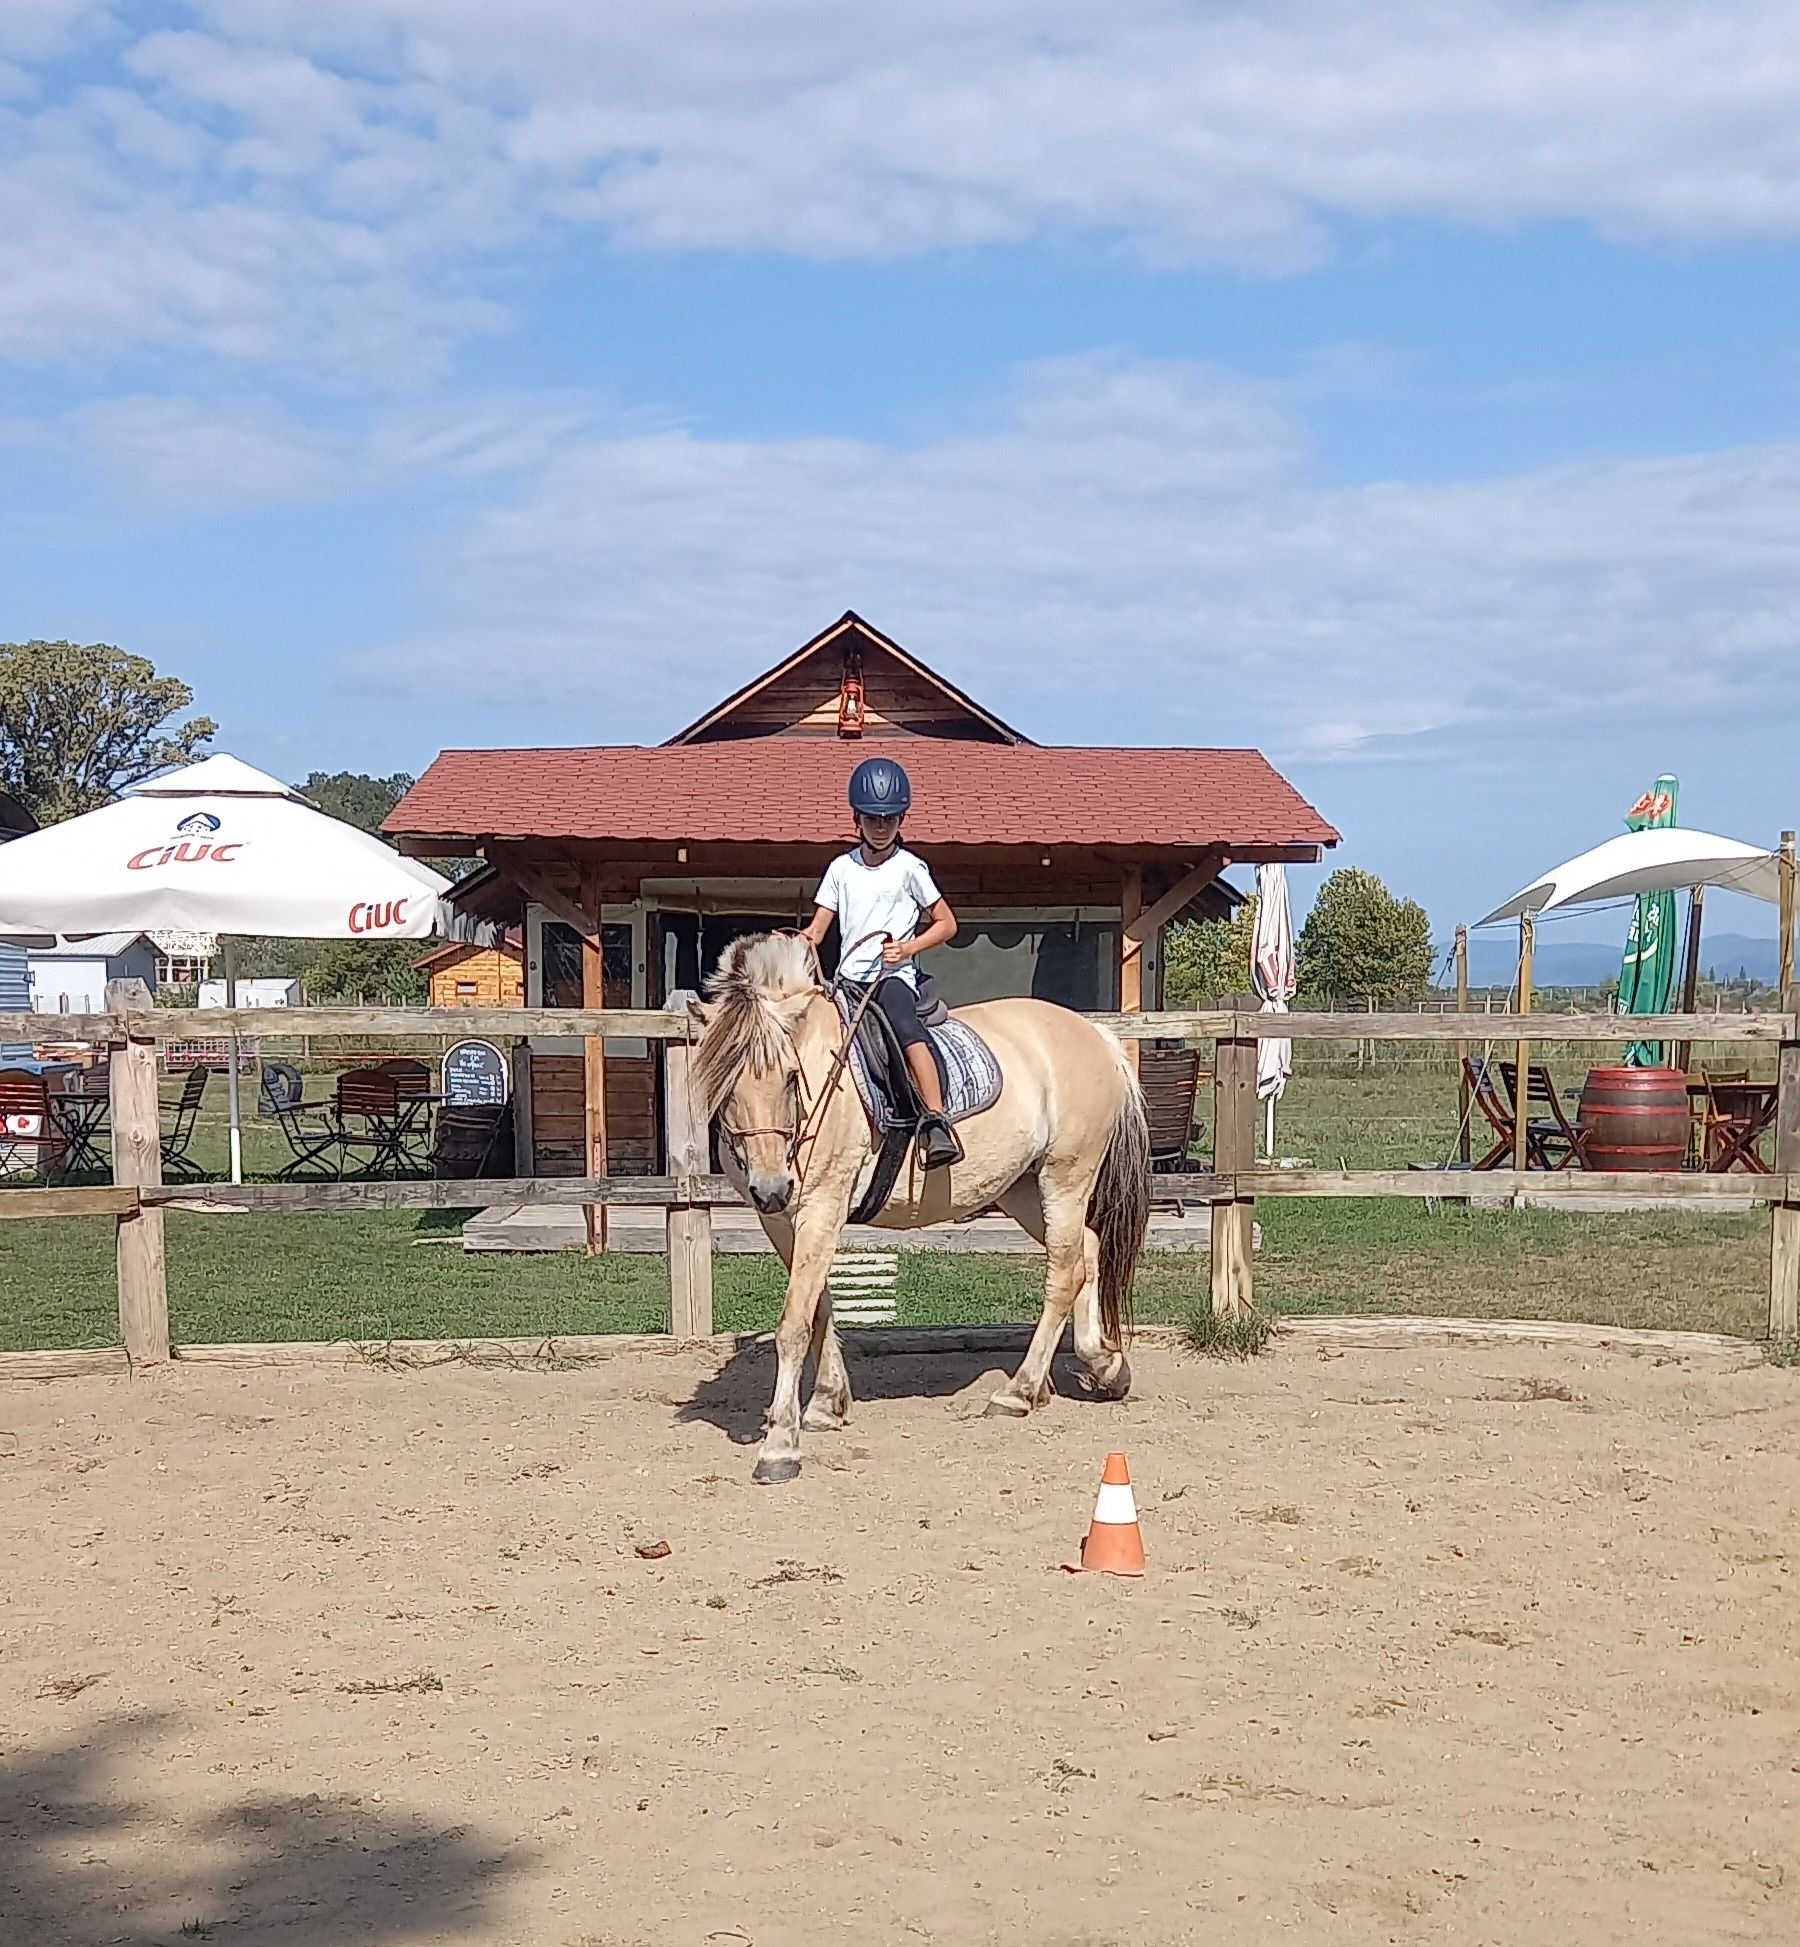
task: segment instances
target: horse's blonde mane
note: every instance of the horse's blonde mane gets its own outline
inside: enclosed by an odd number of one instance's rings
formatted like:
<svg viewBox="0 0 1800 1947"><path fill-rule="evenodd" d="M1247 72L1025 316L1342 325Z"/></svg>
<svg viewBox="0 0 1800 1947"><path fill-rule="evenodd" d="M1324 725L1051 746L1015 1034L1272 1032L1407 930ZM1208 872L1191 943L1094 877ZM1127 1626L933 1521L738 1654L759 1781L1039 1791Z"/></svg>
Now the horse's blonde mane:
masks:
<svg viewBox="0 0 1800 1947"><path fill-rule="evenodd" d="M778 1004L822 989L819 963L811 943L794 933L745 936L728 944L704 986L710 1005L695 1057L697 1078L710 1115L731 1095L746 1067L753 1073L785 1072L794 1059L792 1029Z"/></svg>

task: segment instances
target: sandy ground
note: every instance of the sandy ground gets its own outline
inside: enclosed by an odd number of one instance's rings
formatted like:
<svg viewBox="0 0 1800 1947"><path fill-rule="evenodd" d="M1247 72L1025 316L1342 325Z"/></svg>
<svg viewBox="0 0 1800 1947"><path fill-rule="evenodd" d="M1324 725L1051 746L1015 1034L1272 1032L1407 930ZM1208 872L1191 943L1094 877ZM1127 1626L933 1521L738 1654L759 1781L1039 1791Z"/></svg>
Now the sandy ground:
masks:
<svg viewBox="0 0 1800 1947"><path fill-rule="evenodd" d="M152 1379L13 1385L0 1394L0 1935L9 1944L215 1940L633 1947L638 1943L1109 1942L1703 1942L1800 1940L1800 1691L1795 1670L1800 1373L1614 1352L1471 1347L1330 1353L1290 1345L1246 1369L1143 1353L1137 1397L1119 1409L1060 1400L1025 1427L971 1419L991 1381L956 1359L859 1361L852 1429L808 1439L808 1472L794 1488L754 1490L745 1447L768 1388L760 1352L718 1374L703 1354L637 1354L570 1371L171 1372ZM1139 1585L1058 1572L1084 1529L1105 1448L1131 1455L1152 1568Z"/></svg>

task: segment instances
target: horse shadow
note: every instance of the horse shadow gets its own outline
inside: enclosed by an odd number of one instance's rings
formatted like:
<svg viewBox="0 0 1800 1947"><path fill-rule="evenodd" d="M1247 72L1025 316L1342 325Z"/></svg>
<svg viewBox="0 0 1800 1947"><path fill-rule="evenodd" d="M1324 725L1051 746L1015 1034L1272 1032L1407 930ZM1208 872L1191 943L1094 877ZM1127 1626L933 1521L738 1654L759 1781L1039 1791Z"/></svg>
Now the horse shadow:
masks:
<svg viewBox="0 0 1800 1947"><path fill-rule="evenodd" d="M177 1932L201 1938L217 1930L235 1943L354 1940L368 1947L411 1947L412 1943L492 1940L500 1920L493 1898L522 1865L501 1836L465 1825L443 1826L395 1807L340 1793L259 1793L197 1816L133 1799L116 1782L126 1765L193 1730L171 1712L115 1715L35 1747L13 1739L0 1770L0 1903L8 1942L99 1941L163 1947Z"/></svg>
<svg viewBox="0 0 1800 1947"><path fill-rule="evenodd" d="M997 1371L1010 1374L1022 1358L1033 1328L1022 1323L1003 1345L978 1348L951 1345L925 1352L891 1350L880 1345L879 1327L845 1333L843 1342L852 1395L858 1403L918 1399L944 1399L956 1396ZM676 1424L704 1423L715 1427L737 1446L759 1443L776 1376L776 1355L772 1339L760 1338L737 1347L718 1371L701 1380L675 1411ZM1083 1397L1083 1370L1073 1356L1071 1331L1066 1327L1050 1371L1058 1395L1075 1398ZM809 1357L802 1378L801 1401L810 1397L816 1365Z"/></svg>

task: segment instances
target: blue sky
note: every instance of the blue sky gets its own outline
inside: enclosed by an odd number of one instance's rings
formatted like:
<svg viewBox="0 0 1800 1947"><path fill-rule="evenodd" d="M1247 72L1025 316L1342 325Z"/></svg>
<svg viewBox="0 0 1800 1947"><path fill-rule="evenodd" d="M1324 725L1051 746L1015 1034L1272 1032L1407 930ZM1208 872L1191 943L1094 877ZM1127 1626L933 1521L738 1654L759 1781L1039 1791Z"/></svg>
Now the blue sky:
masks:
<svg viewBox="0 0 1800 1947"><path fill-rule="evenodd" d="M420 769L442 744L657 739L850 605L1044 739L1258 744L1346 833L1343 851L1454 924L1611 830L1659 770L1681 775L1685 821L1764 840L1795 820L1796 599L1800 594L1799 20L1777 4L1174 4L863 7L824 0L699 0L689 6L452 0L8 0L0 32L0 635L113 640L188 678L234 752L293 777L313 768Z"/></svg>

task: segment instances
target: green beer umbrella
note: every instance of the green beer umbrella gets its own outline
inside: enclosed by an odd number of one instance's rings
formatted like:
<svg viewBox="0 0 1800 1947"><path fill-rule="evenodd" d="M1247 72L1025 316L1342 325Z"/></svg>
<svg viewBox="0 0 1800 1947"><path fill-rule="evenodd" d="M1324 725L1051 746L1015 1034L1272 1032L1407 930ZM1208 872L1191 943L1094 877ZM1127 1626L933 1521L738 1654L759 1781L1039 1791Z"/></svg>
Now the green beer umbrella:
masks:
<svg viewBox="0 0 1800 1947"><path fill-rule="evenodd" d="M1623 957L1617 1007L1624 1014L1657 1014L1669 1011L1675 982L1676 914L1674 891L1639 894ZM1675 826L1678 779L1665 774L1632 808L1625 821L1630 832ZM1663 1043L1636 1040L1628 1046L1624 1059L1629 1066L1661 1066L1665 1057Z"/></svg>

